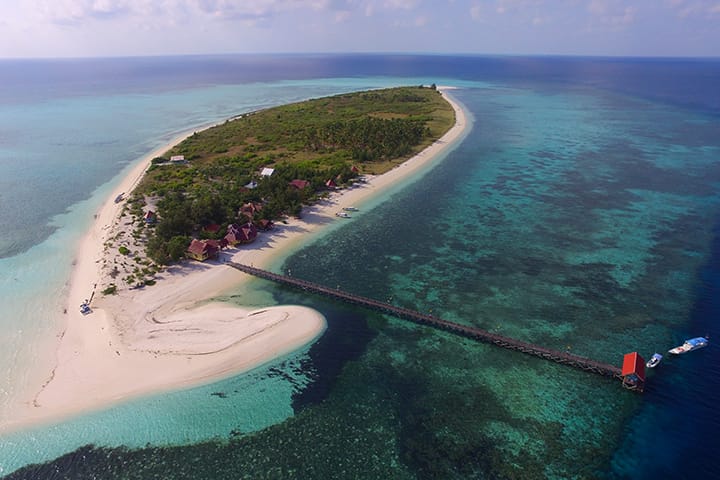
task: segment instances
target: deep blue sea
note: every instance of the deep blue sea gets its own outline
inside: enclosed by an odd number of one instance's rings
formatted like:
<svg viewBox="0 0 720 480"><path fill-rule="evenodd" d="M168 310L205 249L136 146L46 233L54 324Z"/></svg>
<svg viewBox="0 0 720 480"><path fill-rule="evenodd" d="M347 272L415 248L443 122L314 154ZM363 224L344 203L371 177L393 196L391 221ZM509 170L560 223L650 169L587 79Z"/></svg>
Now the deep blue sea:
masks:
<svg viewBox="0 0 720 480"><path fill-rule="evenodd" d="M13 479L146 478L443 478L600 478L605 479L720 478L720 449L715 435L720 427L720 349L716 346L720 301L720 60L382 55L249 55L59 60L0 60L0 368L0 421L12 418L11 399L22 387L32 364L59 329L49 313L61 308L76 244L109 192L142 156L175 136L248 111L319 96L384 86L429 84L450 85L473 121L467 135L432 169L367 204L350 222L315 239L276 265L279 271L520 339L619 365L626 352L662 353L692 336L710 335L710 347L664 362L649 374L645 394L631 393L613 380L258 281L222 299L243 304L294 303L312 306L328 318L328 331L310 347L239 376L197 388L138 399L57 423L0 436L0 474Z"/></svg>

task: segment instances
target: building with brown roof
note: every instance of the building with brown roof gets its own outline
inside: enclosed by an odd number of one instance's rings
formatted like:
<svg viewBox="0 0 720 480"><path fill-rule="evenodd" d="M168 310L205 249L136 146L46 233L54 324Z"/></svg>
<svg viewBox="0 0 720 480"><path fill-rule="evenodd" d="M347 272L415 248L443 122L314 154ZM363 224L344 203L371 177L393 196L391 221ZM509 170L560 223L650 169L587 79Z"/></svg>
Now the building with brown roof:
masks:
<svg viewBox="0 0 720 480"><path fill-rule="evenodd" d="M257 236L257 229L254 224L249 222L240 226L236 224L230 224L228 227L227 233L224 238L231 247L239 244L245 244L253 242Z"/></svg>
<svg viewBox="0 0 720 480"><path fill-rule="evenodd" d="M203 261L209 258L216 258L219 252L219 246L211 241L203 240L193 239L190 244L187 250L187 256L199 261Z"/></svg>
<svg viewBox="0 0 720 480"><path fill-rule="evenodd" d="M260 212L262 209L262 205L258 203L251 202L247 202L240 207L238 214L247 217L250 221L254 217L256 213Z"/></svg>
<svg viewBox="0 0 720 480"><path fill-rule="evenodd" d="M290 182L289 181L289 185L300 190L301 190L310 186L311 185L309 181L305 180L297 179L295 179Z"/></svg>

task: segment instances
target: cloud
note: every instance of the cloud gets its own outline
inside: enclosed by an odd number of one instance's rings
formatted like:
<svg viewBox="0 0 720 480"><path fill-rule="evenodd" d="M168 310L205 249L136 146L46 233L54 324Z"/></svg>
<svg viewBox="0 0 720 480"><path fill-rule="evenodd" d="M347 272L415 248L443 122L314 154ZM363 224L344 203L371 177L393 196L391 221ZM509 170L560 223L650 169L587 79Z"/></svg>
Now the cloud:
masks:
<svg viewBox="0 0 720 480"><path fill-rule="evenodd" d="M319 10L341 11L357 2L350 0L35 0L42 17L50 23L67 24L74 24L90 21L100 21L121 18L146 17L150 15L160 19L180 16L192 18L195 14L212 18L229 20L236 19L260 19L297 10ZM403 4L408 1L395 0L396 3Z"/></svg>
<svg viewBox="0 0 720 480"><path fill-rule="evenodd" d="M587 5L587 10L596 21L604 25L616 27L632 24L635 20L638 9L633 6L628 6L627 2L619 0L593 0Z"/></svg>
<svg viewBox="0 0 720 480"><path fill-rule="evenodd" d="M429 17L422 15L420 15L413 18L401 19L393 21L392 24L393 27L404 28L420 28L424 27L430 23Z"/></svg>
<svg viewBox="0 0 720 480"><path fill-rule="evenodd" d="M525 25L529 24L538 25L542 23L546 23L551 17L550 12L556 9L551 5L549 7L544 0L495 0L482 3L477 1L470 6L469 13L472 20L481 22L490 21L494 15L497 19L504 18L506 22Z"/></svg>
<svg viewBox="0 0 720 480"><path fill-rule="evenodd" d="M235 19L250 20L258 20L294 10L325 10L339 2L324 0L245 0L241 1L225 0L176 0L176 3L187 3L199 11L214 18L231 20Z"/></svg>
<svg viewBox="0 0 720 480"><path fill-rule="evenodd" d="M637 9L631 6L628 6L623 9L612 14L604 17L602 20L606 23L612 25L625 25L630 24L634 22Z"/></svg>
<svg viewBox="0 0 720 480"><path fill-rule="evenodd" d="M65 24L74 24L88 19L101 20L110 20L124 16L132 11L131 1L114 0L44 0L39 3L38 8L39 13L45 18L52 23Z"/></svg>
<svg viewBox="0 0 720 480"><path fill-rule="evenodd" d="M383 4L385 8L390 9L399 9L410 10L415 8L418 4L418 0L385 0Z"/></svg>
<svg viewBox="0 0 720 480"><path fill-rule="evenodd" d="M522 13L530 9L546 8L543 0L495 0L496 7L495 12L502 14L513 11Z"/></svg>
<svg viewBox="0 0 720 480"><path fill-rule="evenodd" d="M700 17L709 19L720 14L720 1L716 0L696 0L692 1L680 0L669 0L668 5L676 11L676 16L682 19L690 17Z"/></svg>
<svg viewBox="0 0 720 480"><path fill-rule="evenodd" d="M252 21L269 20L277 16L292 14L294 12L324 12L337 22L346 21L357 12L366 17L385 12L414 11L420 4L422 0L34 0L38 5L42 17L46 22L65 25L77 25L85 22L104 21L124 18L149 20L150 16L162 23L173 23L178 20L192 21L204 18L221 21Z"/></svg>
<svg viewBox="0 0 720 480"><path fill-rule="evenodd" d="M347 21L351 18L352 14L352 12L348 10L340 10L335 13L335 22L338 23L342 23Z"/></svg>
<svg viewBox="0 0 720 480"><path fill-rule="evenodd" d="M608 9L608 2L605 0L592 0L588 5L587 9L591 14L600 16L601 15L605 15Z"/></svg>

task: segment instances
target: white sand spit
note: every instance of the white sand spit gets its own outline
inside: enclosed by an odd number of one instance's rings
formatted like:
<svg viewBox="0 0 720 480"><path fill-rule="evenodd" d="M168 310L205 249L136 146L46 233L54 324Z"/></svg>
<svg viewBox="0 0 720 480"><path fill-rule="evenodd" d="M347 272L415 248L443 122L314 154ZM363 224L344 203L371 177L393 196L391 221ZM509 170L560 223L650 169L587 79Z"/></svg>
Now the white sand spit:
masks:
<svg viewBox="0 0 720 480"><path fill-rule="evenodd" d="M81 315L79 307L97 285L108 284L109 249L104 245L123 228L121 216L122 202L115 202L116 197L133 189L154 157L168 150L179 138L146 156L120 184L99 211L92 226L80 244L68 292L67 314L57 314L64 333L58 337L55 359L41 378L32 379L13 404L11 418L0 418L0 431L14 430L39 422L54 421L141 395L199 385L248 370L308 344L322 334L326 325L324 317L318 312L307 307L284 305L251 310L221 303L208 303L211 299L251 278L227 266L220 260L203 264L190 263L163 271L156 285L135 290L121 290L118 295L104 296L95 291L91 315ZM345 207L362 205L367 200L430 164L437 155L452 146L467 129L466 117L460 106L441 89L456 111L456 125L434 144L386 174L369 178L363 186L339 192L304 212L302 220L292 219L251 244L221 253L225 259L262 268L298 246L308 235L331 223L353 221L336 217L335 213Z"/></svg>

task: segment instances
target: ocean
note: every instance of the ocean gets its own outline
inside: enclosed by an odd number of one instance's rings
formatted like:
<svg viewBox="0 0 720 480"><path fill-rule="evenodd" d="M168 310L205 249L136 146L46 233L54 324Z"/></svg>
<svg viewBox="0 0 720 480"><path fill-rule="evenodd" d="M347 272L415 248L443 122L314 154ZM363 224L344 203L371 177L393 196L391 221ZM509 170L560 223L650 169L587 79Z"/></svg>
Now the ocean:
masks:
<svg viewBox="0 0 720 480"><path fill-rule="evenodd" d="M178 135L253 110L314 97L378 87L427 84L451 85L473 121L469 133L437 165L372 201L351 222L311 241L286 259L279 259L275 270L526 341L619 365L625 352L637 351L646 358L699 335L710 335L709 348L666 360L650 373L644 395L622 389L620 382L258 281L222 299L243 304L293 303L311 306L326 315L329 329L314 345L244 374L205 386L133 400L73 418L0 437L0 474L12 479L87 478L661 478L720 478L720 452L714 437L719 426L720 354L714 341L720 307L720 60L670 59L384 55L229 55L144 58L0 61L0 270L0 414L11 419L8 403L45 344L59 333L48 313L60 309L77 241L91 224L93 213L140 157Z"/></svg>

